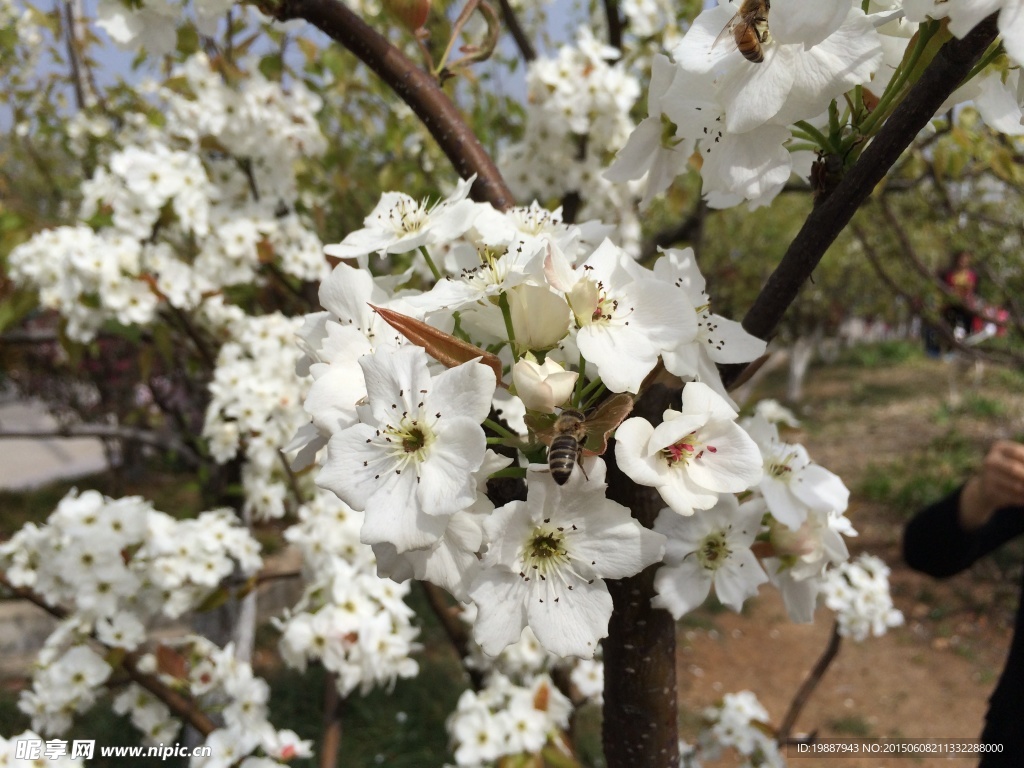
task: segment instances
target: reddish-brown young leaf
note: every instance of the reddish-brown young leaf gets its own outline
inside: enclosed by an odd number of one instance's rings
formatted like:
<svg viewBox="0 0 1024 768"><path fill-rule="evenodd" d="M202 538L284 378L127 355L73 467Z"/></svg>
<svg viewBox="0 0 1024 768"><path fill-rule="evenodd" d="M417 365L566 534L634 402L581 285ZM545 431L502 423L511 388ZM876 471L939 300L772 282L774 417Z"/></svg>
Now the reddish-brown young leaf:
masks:
<svg viewBox="0 0 1024 768"><path fill-rule="evenodd" d="M371 304L371 308L389 324L414 344L421 347L430 355L449 369L478 358L494 372L499 386L506 387L502 382L502 367L500 359L495 355L416 319L388 309L375 306Z"/></svg>

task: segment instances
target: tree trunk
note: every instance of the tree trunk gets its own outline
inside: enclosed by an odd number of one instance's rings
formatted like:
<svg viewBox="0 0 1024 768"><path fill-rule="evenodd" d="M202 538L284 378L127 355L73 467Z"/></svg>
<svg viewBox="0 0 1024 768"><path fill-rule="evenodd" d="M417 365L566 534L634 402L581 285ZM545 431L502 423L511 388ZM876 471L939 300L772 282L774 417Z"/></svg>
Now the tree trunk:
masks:
<svg viewBox="0 0 1024 768"><path fill-rule="evenodd" d="M603 728L603 745L608 768L676 768L679 764L675 637L675 624L668 611L653 608L649 602L654 595L654 577L658 564L632 577L607 583L614 603L608 636L603 642L605 673ZM614 443L604 456L608 464L609 498L628 506L639 521L650 529L664 504L656 490L633 483L614 464ZM680 388L657 384L651 387L637 404L632 415L642 416L656 425L667 407L680 405Z"/></svg>

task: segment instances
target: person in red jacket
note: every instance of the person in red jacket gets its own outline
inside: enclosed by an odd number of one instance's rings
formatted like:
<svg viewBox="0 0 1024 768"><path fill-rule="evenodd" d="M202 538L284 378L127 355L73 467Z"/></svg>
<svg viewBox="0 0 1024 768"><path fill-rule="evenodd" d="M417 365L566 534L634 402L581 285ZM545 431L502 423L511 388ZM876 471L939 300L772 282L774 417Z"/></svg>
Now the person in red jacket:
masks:
<svg viewBox="0 0 1024 768"><path fill-rule="evenodd" d="M904 560L914 569L942 578L961 572L980 558L1006 542L1024 533L1024 444L1001 439L990 448L979 471L952 494L918 513L906 526L903 543ZM1024 616L1018 606L1013 638L1004 670L991 698L981 741L990 748L981 758L979 768L1024 767L1024 625ZM948 734L953 738L963 734Z"/></svg>

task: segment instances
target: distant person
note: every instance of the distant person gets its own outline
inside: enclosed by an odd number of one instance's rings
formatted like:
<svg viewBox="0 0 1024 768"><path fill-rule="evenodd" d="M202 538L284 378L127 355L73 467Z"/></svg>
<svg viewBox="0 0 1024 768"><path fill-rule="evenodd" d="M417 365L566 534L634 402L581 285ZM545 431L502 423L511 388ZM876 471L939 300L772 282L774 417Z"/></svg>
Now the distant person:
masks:
<svg viewBox="0 0 1024 768"><path fill-rule="evenodd" d="M977 298L978 276L975 270L971 267L972 255L969 251L961 250L955 254L949 267L940 274L941 278L951 294L950 300L945 304L942 313L951 330L959 340L971 332L975 306Z"/></svg>
<svg viewBox="0 0 1024 768"><path fill-rule="evenodd" d="M904 558L912 568L940 578L951 576L964 570L980 558L1024 532L1024 444L1000 439L989 450L980 469L960 488L945 498L918 513L906 527L903 544ZM1005 668L991 697L981 740L984 745L1002 745L1002 751L983 754L978 768L1022 768L1024 762L1024 618L1018 605L1013 636ZM966 734L951 733L934 736L961 738Z"/></svg>

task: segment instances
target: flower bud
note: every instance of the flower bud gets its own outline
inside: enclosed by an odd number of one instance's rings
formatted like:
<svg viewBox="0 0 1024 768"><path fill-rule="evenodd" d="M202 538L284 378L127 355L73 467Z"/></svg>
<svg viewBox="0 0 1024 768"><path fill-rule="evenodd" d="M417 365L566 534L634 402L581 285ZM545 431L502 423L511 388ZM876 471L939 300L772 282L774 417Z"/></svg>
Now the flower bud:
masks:
<svg viewBox="0 0 1024 768"><path fill-rule="evenodd" d="M568 332L570 317L569 307L561 296L545 287L525 284L511 289L507 293L516 343L519 347L534 350L544 350L553 348Z"/></svg>
<svg viewBox="0 0 1024 768"><path fill-rule="evenodd" d="M430 9L430 0L384 0L383 5L388 14L398 21L409 31L414 33L424 26Z"/></svg>
<svg viewBox="0 0 1024 768"><path fill-rule="evenodd" d="M523 358L514 365L512 375L517 394L528 409L546 413L553 413L555 406L564 404L570 397L578 377L578 373L565 371L556 361L547 358L542 366L531 360Z"/></svg>

